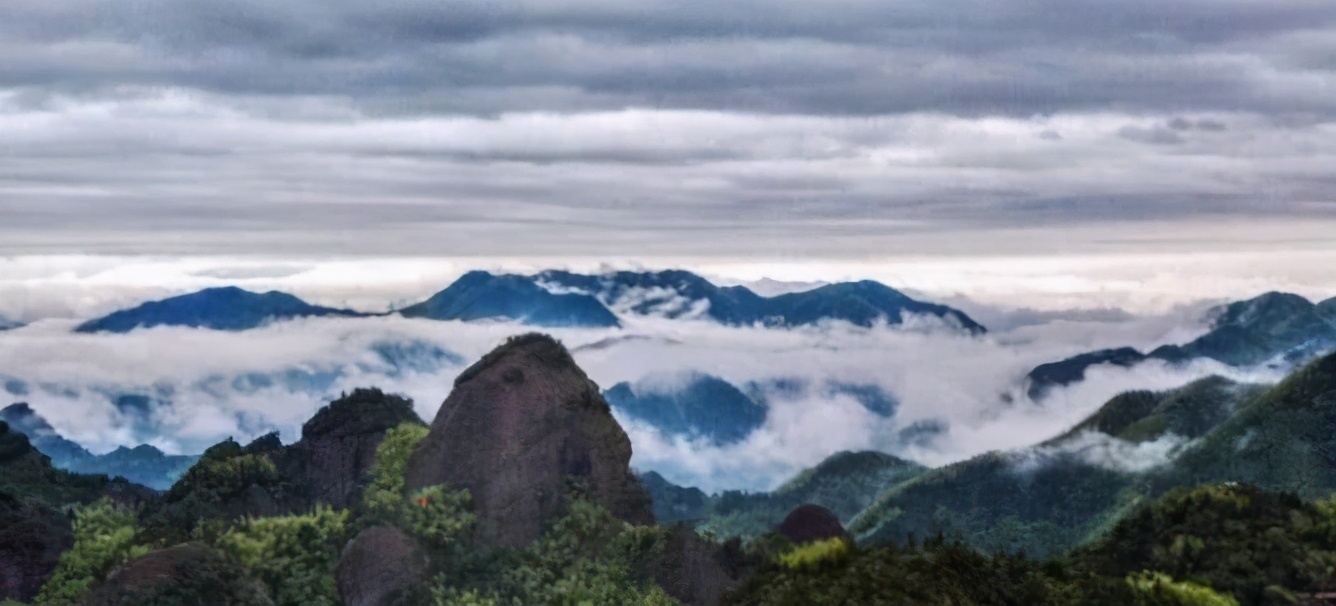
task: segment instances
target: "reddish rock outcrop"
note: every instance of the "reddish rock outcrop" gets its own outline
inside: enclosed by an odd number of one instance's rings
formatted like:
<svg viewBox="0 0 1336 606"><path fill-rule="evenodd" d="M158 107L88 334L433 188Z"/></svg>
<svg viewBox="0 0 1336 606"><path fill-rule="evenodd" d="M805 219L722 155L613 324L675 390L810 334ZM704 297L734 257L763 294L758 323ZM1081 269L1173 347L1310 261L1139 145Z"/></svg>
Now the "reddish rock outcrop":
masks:
<svg viewBox="0 0 1336 606"><path fill-rule="evenodd" d="M571 479L585 484L591 497L623 521L646 524L654 522L648 495L630 471L631 442L613 417L596 384L585 375L562 345L547 335L530 334L512 338L461 374L433 422L431 430L410 459L407 475L408 486L419 488L439 484L470 490L477 515L477 540L482 547L521 547L541 536L546 521L564 513L565 488Z"/></svg>
<svg viewBox="0 0 1336 606"><path fill-rule="evenodd" d="M805 504L794 509L777 528L778 533L794 543L801 544L826 540L833 538L841 538L851 542L852 539L835 514L826 508L811 504Z"/></svg>

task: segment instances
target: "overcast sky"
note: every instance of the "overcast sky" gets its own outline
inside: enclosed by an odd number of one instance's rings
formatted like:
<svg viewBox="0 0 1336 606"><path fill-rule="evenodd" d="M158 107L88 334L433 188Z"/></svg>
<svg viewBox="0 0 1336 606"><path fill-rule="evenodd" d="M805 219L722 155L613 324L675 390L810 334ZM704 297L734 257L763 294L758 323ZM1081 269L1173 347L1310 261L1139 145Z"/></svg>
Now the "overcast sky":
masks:
<svg viewBox="0 0 1336 606"><path fill-rule="evenodd" d="M0 4L0 255L69 253L593 256L865 259L882 255L1020 255L1330 249L1336 246L1336 8L1332 0L826 0L730 1L492 0L3 0Z"/></svg>

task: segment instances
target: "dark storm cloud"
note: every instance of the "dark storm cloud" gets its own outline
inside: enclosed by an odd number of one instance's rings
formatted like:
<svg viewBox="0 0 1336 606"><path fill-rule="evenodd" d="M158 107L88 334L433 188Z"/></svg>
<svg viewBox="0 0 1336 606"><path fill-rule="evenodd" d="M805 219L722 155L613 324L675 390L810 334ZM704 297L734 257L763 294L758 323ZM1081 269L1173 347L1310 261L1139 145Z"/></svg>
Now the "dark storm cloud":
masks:
<svg viewBox="0 0 1336 606"><path fill-rule="evenodd" d="M328 95L352 98L365 110L391 114L442 111L490 114L503 111L604 109L639 106L787 113L860 114L916 111L1024 115L1070 110L1256 111L1329 113L1333 10L1328 0L1229 0L1073 2L1048 0L925 2L679 1L653 4L600 1L528 2L487 1L423 2L147 0L50 2L11 0L3 9L0 86L67 91L97 90L125 85L193 87L221 94Z"/></svg>

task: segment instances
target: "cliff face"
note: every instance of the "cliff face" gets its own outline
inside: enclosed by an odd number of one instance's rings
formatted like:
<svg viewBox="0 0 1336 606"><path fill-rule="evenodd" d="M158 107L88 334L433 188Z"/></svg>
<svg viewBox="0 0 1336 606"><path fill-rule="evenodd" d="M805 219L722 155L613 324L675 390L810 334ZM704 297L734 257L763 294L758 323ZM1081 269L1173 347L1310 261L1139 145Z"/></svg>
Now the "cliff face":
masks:
<svg viewBox="0 0 1336 606"><path fill-rule="evenodd" d="M563 513L566 487L571 480L584 484L592 498L622 520L643 525L654 522L649 498L630 471L631 443L613 417L596 384L588 378L561 344L547 336L531 334L513 338L461 374L432 424L430 432L410 458L406 481L414 489L442 483L470 490L478 517L478 542L485 547L521 547L541 537L546 521Z"/></svg>
<svg viewBox="0 0 1336 606"><path fill-rule="evenodd" d="M51 508L23 502L0 491L0 599L13 598L22 601L31 600L54 570L60 554L74 544L70 520L59 512Z"/></svg>
<svg viewBox="0 0 1336 606"><path fill-rule="evenodd" d="M369 472L374 463L376 450L387 431L404 422L423 423L414 411L410 400L373 389L358 389L321 409L313 418L303 425L302 440L272 455L283 477L293 479L298 487L300 501L306 508L321 502L339 508L352 508L359 502ZM263 445L257 444L256 449L264 449Z"/></svg>

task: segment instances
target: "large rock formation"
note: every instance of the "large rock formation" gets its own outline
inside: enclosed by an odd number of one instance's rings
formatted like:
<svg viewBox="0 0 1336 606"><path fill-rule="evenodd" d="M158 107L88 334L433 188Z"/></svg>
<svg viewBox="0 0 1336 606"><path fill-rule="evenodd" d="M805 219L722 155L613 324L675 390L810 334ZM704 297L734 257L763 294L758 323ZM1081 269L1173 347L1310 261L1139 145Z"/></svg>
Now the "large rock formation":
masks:
<svg viewBox="0 0 1336 606"><path fill-rule="evenodd" d="M425 582L428 565L427 556L415 540L400 529L390 526L374 526L359 533L343 550L336 573L338 590L345 606L387 606L393 604L409 604L411 595Z"/></svg>
<svg viewBox="0 0 1336 606"><path fill-rule="evenodd" d="M452 394L444 401L427 436L411 456L407 473L408 486L418 488L439 484L470 490L477 515L477 539L482 547L520 547L540 538L546 521L563 513L565 489L571 479L585 484L591 497L623 521L644 524L654 522L648 495L630 471L631 443L600 395L599 387L583 373L562 345L546 335L531 334L512 338L458 376Z"/></svg>
<svg viewBox="0 0 1336 606"><path fill-rule="evenodd" d="M664 548L663 557L655 574L655 581L665 592L685 605L698 606L713 606L719 604L726 593L739 586L751 564L746 559L736 541L720 546L703 539L687 526L676 526L670 530Z"/></svg>
<svg viewBox="0 0 1336 606"><path fill-rule="evenodd" d="M24 502L0 491L0 601L10 598L25 602L33 599L54 570L60 554L74 545L70 520L66 516L51 508Z"/></svg>
<svg viewBox="0 0 1336 606"><path fill-rule="evenodd" d="M350 508L359 502L375 459L376 450L387 431L405 422L424 423L414 411L410 400L375 389L358 389L321 409L303 427L301 441L273 455L282 476L296 482L303 507L321 503L341 508ZM247 448L254 450L266 449L263 438Z"/></svg>
<svg viewBox="0 0 1336 606"><path fill-rule="evenodd" d="M92 590L80 603L84 606L134 606L146 604L189 604L203 606L266 606L272 603L262 586L247 577L241 565L202 543L189 543L152 552L131 561L111 573L105 582Z"/></svg>
<svg viewBox="0 0 1336 606"><path fill-rule="evenodd" d="M837 516L829 510L818 505L810 504L804 504L794 509L777 528L778 533L794 543L799 544L838 538L848 541L852 540Z"/></svg>
<svg viewBox="0 0 1336 606"><path fill-rule="evenodd" d="M319 504L350 509L358 504L369 477L376 450L387 431L405 421L421 423L408 400L373 389L359 389L325 407L303 426L303 440L285 447L275 434L266 435L243 447L231 439L209 448L183 478L141 515L149 536L164 540L180 540L189 536L200 520L277 515L307 511Z"/></svg>

